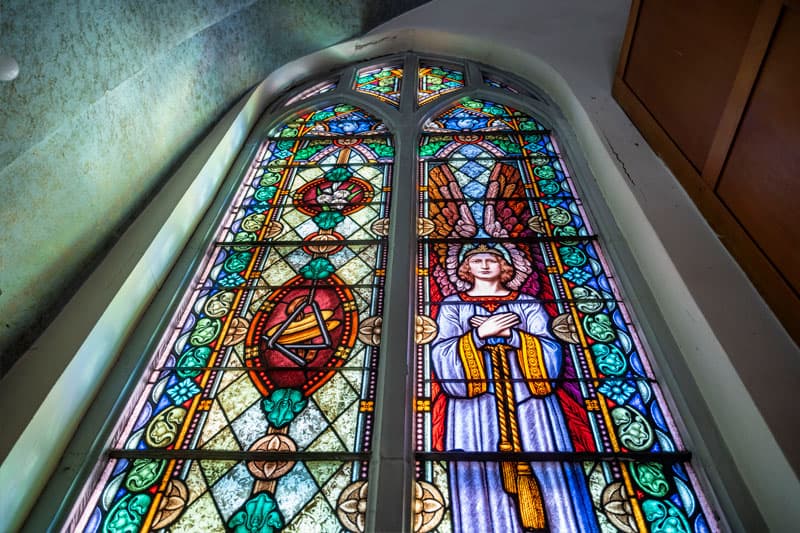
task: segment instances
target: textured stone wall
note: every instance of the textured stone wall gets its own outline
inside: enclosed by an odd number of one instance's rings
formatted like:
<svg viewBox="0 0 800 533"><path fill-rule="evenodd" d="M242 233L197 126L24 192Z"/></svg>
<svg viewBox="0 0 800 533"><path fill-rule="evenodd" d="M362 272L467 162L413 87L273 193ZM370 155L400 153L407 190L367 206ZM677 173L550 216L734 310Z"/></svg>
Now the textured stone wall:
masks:
<svg viewBox="0 0 800 533"><path fill-rule="evenodd" d="M0 52L14 56L20 65L20 76L12 82L0 83L0 337L0 375L4 374L66 301L163 180L216 119L249 88L283 63L361 33L423 2L418 0L216 0L106 1L16 0L0 2Z"/></svg>

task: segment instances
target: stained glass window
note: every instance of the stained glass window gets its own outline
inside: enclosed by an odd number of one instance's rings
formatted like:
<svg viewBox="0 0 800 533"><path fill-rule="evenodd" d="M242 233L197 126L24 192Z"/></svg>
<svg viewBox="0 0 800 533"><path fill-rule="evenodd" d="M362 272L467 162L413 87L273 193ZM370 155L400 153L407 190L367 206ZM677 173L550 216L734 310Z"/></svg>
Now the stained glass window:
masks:
<svg viewBox="0 0 800 533"><path fill-rule="evenodd" d="M464 87L464 75L462 71L452 68L447 68L439 66L423 66L419 68L418 83L418 104L421 106L434 100L445 94L458 90Z"/></svg>
<svg viewBox="0 0 800 533"><path fill-rule="evenodd" d="M262 523L290 531L339 531L348 514L335 512L345 489L357 490L366 482L371 436L388 230L394 144L383 123L358 108L342 103L295 116L275 128L258 149L237 194L162 341L113 438L109 458L98 467L83 506L75 509L69 527L85 531L124 531L168 528L172 531L239 529L242 524Z"/></svg>
<svg viewBox="0 0 800 533"><path fill-rule="evenodd" d="M521 95L528 95L529 93L494 76L488 74L484 74L483 78L485 84L491 87L503 90L514 94Z"/></svg>
<svg viewBox="0 0 800 533"><path fill-rule="evenodd" d="M393 66L371 67L366 67L358 70L354 84L354 89L359 92L370 95L395 107L399 107L401 85L403 74L403 70L401 65L391 65Z"/></svg>
<svg viewBox="0 0 800 533"><path fill-rule="evenodd" d="M425 124L420 144L416 396L415 401L418 486L426 492L427 506L417 508L418 520L442 532L470 530L478 522L486 531L664 531L708 531L713 521L685 449L648 360L552 132L534 118L509 106L466 97Z"/></svg>
<svg viewBox="0 0 800 533"><path fill-rule="evenodd" d="M328 80L318 83L317 83L293 96L287 101L285 105L288 106L292 105L300 101L319 95L326 93L333 90L337 87L338 83L336 80Z"/></svg>
<svg viewBox="0 0 800 533"><path fill-rule="evenodd" d="M409 75L420 105L439 99L446 107L431 118L423 106L393 124L423 124L398 144L385 120L345 101L348 92L366 94L390 104L386 120L398 119L402 61L357 67L354 86L336 88L336 78L311 85L291 98L286 105L321 96L259 136L250 159L175 312L169 321L98 462L63 528L72 531L366 531L371 508L376 521L395 505L413 506L412 523L382 527L419 532L504 531L714 531L719 529L637 330L578 193L581 176L572 176L548 122L504 102L523 92L488 74L466 83L463 70L425 64ZM370 470L382 487L400 482L384 469L383 445L391 437L403 442L404 420L381 421L389 403L404 407L413 430L404 465L413 473L400 503L369 483ZM398 361L413 368L413 392L380 390L378 376ZM385 318L384 298L415 291L414 309L396 324ZM404 260L413 263L417 285L411 289L403 275L386 276ZM416 150L397 154L402 161L417 161L417 174L393 175L395 151ZM390 329L415 342L380 343ZM508 91L487 101L485 84ZM394 246L405 239L416 256ZM388 437L380 428L397 427Z"/></svg>

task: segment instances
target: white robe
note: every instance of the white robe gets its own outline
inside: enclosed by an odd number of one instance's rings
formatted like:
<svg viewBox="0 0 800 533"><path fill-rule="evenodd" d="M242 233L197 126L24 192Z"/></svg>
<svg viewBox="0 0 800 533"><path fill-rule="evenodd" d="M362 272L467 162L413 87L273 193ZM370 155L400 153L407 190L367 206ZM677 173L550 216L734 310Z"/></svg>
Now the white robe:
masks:
<svg viewBox="0 0 800 533"><path fill-rule="evenodd" d="M469 334L479 351L489 340L480 338L469 322L470 317L512 312L522 320L512 331L511 337L497 340L518 350L520 346L520 330L538 337L542 348L542 355L547 377L554 378L560 374L563 357L559 344L553 340L547 329L547 315L538 301L510 299L491 312L477 302L465 303L459 295L453 295L445 299L437 317L438 335L432 346L431 358L435 374L441 380L463 379L467 377L459 350L459 340ZM499 463L462 462L449 464L450 496L454 531L481 531L503 533L522 531L514 499L503 490ZM468 383L445 381L440 384L447 397L445 451L498 452L499 432L496 399L491 381L485 393L469 398ZM596 521L580 464L545 463L539 462L530 463L543 498L547 523L550 530L562 532L597 531ZM559 402L554 393L538 397L533 395L527 382L514 382L513 387L520 441L523 451L537 452L572 451L573 447ZM507 354L512 379L524 379L515 350ZM488 379L492 380L491 365L485 351L481 350Z"/></svg>

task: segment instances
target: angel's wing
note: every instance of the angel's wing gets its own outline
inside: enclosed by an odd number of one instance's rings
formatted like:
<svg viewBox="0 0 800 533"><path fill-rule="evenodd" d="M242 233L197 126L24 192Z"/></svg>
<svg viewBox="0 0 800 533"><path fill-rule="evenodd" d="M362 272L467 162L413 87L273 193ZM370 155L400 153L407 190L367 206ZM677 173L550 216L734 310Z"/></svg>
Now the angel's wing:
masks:
<svg viewBox="0 0 800 533"><path fill-rule="evenodd" d="M486 201L484 209L484 229L489 236L498 238L523 237L530 232L527 226L527 219L530 214L523 183L519 170L513 166L497 162L490 176L486 193ZM507 283L508 288L515 290L521 288L533 271L531 253L527 246L518 247L512 242L505 242L503 245L509 252L515 272L514 278Z"/></svg>
<svg viewBox="0 0 800 533"><path fill-rule="evenodd" d="M434 225L434 231L430 236L436 238L467 238L474 237L479 230L455 176L446 164L432 168L429 172L428 191L430 201L428 214ZM434 244L433 248L439 259L439 263L432 273L439 283L444 296L469 289L469 285L457 277L458 259L461 244L451 244L439 242Z"/></svg>

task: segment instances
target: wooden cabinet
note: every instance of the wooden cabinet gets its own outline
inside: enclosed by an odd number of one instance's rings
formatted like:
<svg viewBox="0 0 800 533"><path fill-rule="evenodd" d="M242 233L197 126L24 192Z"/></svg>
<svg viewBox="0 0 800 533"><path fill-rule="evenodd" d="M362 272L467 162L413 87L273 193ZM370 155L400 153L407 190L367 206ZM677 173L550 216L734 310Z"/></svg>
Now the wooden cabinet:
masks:
<svg viewBox="0 0 800 533"><path fill-rule="evenodd" d="M800 2L773 0L707 0L699 3L682 0L634 0L612 93L657 153L663 158L796 341L800 343L800 132Z"/></svg>

